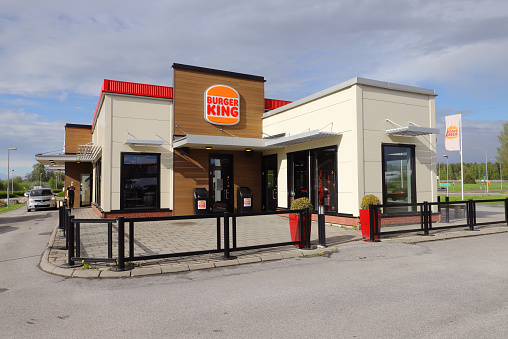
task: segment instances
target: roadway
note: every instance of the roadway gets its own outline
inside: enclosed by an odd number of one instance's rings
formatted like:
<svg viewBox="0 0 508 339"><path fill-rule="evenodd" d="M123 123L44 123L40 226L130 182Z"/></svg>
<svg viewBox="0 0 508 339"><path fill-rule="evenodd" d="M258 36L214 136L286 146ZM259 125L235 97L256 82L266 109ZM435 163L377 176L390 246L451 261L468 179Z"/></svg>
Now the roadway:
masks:
<svg viewBox="0 0 508 339"><path fill-rule="evenodd" d="M57 219L57 211L40 211L28 213L23 208L0 215L0 338L64 338L68 337L149 338L350 338L500 338L508 335L508 233L425 243L413 245L385 242L356 244L338 247L339 251L328 256L291 259L239 266L126 279L84 279L59 277L40 271L38 264Z"/></svg>

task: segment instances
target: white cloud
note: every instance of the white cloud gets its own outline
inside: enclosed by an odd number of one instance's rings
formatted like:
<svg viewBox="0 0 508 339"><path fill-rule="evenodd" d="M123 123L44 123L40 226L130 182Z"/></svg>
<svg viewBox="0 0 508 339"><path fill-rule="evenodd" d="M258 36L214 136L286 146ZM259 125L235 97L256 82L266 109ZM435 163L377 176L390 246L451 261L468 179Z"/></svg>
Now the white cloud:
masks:
<svg viewBox="0 0 508 339"><path fill-rule="evenodd" d="M0 135L0 160L0 172L6 173L7 167L7 148L16 147L17 150L11 152L10 163L11 167L31 167L35 162L35 154L44 152L55 151L61 151L64 139L64 129L65 123L61 121L49 121L35 114L28 113L21 110L16 111L11 110L7 111L0 111L0 120L2 128Z"/></svg>
<svg viewBox="0 0 508 339"><path fill-rule="evenodd" d="M381 80L410 82L448 78L460 79L465 69L481 64L479 72L493 75L497 64L506 66L506 40L502 40L508 27L506 1L356 1L327 1L311 2L300 0L243 2L233 1L192 1L180 2L152 1L144 2L102 1L71 2L67 1L42 2L41 1L5 2L0 5L0 50L0 60L3 66L0 70L0 92L35 95L59 95L67 91L96 95L103 78L169 85L171 81L171 65L174 61L267 76L271 84L266 89L275 95L285 94L295 99L356 76L374 76ZM314 85L317 76L320 84Z"/></svg>
<svg viewBox="0 0 508 339"><path fill-rule="evenodd" d="M498 105L500 111L506 110L505 80L508 76L508 38L508 2L503 0L478 1L474 0L323 0L311 2L303 0L255 1L206 0L178 1L157 0L137 2L91 0L78 2L63 0L50 1L28 0L0 2L0 94L20 94L29 97L52 97L56 102L68 100L72 94L83 94L97 98L103 78L171 86L173 62L261 75L267 79L265 97L280 99L295 100L356 76L419 86L423 83L446 88L448 94L437 98L437 107L448 96L453 96L456 103L452 110L467 110L481 114L478 107L470 107L463 102L475 96L493 101L484 107ZM0 110L1 116L17 128L16 136L32 154L24 163L33 162L33 154L62 148L64 123L27 113L30 106L19 101L25 110ZM34 147L40 140L34 130L51 130L51 137ZM496 128L485 126L485 140L491 140ZM8 139L1 134L1 144L5 145Z"/></svg>

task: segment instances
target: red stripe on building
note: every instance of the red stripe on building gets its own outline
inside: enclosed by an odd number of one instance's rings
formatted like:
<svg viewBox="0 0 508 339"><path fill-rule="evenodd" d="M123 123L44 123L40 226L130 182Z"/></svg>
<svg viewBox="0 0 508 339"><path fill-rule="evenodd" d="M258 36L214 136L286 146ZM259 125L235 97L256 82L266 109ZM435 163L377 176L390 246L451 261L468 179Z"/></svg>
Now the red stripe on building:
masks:
<svg viewBox="0 0 508 339"><path fill-rule="evenodd" d="M272 99L266 99L265 97L265 109L269 109L272 110L283 106L292 102L293 101L288 101Z"/></svg>

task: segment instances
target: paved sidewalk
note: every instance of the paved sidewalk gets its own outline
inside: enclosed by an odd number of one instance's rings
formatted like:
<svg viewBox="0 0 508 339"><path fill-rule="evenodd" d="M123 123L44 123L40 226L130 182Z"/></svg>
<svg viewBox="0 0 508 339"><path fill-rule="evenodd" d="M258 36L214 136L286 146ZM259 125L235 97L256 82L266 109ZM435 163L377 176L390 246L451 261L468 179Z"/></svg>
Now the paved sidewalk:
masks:
<svg viewBox="0 0 508 339"><path fill-rule="evenodd" d="M317 246L317 222L311 222L311 239L312 249L305 250L290 246L244 251L235 251L230 254L237 258L229 260L221 259L222 253L139 261L128 263L128 270L117 272L115 264L91 263L83 267L67 268L59 267L67 262L67 251L62 249L66 245L62 230L56 227L50 239L47 249L42 257L40 266L46 272L67 277L98 278L134 277L165 273L172 273L230 266L274 260L320 255L333 252L340 252L341 247L362 242L361 231L343 226L326 224L326 248ZM216 218L172 221L140 222L135 224L135 237L134 252L136 256L156 254L178 253L186 251L212 250L216 248ZM291 241L289 231L289 223L286 217L274 215L246 217L237 218L238 247ZM386 242L415 243L481 235L508 232L508 226L502 224L477 227L474 232L461 228L446 230L432 230L430 236L422 236L420 232L390 237L382 236L381 241ZM81 237L80 241L81 257L90 257L103 258L107 257L107 224L91 223L81 225ZM94 219L98 216L89 208L75 208L72 213L76 219ZM117 234L116 223L113 232L113 258L117 253ZM127 234L126 234L125 249L127 256L129 246ZM128 232L128 224L126 224L126 233ZM223 245L223 234L221 241Z"/></svg>
<svg viewBox="0 0 508 339"><path fill-rule="evenodd" d="M327 247L318 247L318 237L317 222L311 222L311 238L312 250L299 249L294 246L288 246L230 252L236 259L222 260L223 252L163 259L137 261L130 264L127 271L119 272L115 271L117 265L100 263L91 263L85 267L65 268L59 267L67 262L67 251L63 250L65 243L62 230L55 228L41 262L41 267L44 271L54 274L71 277L100 278L128 277L197 270L284 259L318 255L332 251L336 252L338 247L362 241L361 232L354 229L327 224L326 229ZM217 248L216 231L216 218L187 220L147 222L135 223L135 237L134 250L135 256L213 250ZM291 242L288 217L275 215L237 217L237 247L242 247L272 243ZM101 223L80 224L81 231L80 248L82 257L90 257L103 258L107 257L107 224ZM98 216L89 208L76 208L71 211L75 218L84 219L94 219ZM113 236L113 257L117 257L117 229L114 223ZM125 252L127 257L129 247L128 234L129 228L126 222ZM221 246L223 246L223 234L221 234Z"/></svg>

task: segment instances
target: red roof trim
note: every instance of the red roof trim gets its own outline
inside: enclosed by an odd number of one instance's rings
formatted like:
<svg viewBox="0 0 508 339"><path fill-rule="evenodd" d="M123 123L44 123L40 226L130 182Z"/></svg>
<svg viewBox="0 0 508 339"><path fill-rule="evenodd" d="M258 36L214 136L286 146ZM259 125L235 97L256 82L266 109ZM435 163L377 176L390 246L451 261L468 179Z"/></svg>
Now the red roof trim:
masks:
<svg viewBox="0 0 508 339"><path fill-rule="evenodd" d="M287 104L291 103L293 101L288 101L272 99L266 99L265 97L265 109L270 109L270 110L278 108Z"/></svg>
<svg viewBox="0 0 508 339"><path fill-rule="evenodd" d="M164 86L152 85L127 82L112 80L105 79L102 88L102 92L125 94L134 95L163 98L173 99L173 88Z"/></svg>
<svg viewBox="0 0 508 339"><path fill-rule="evenodd" d="M96 108L94 115L92 127L95 128L95 121L98 113L99 107L103 97L103 93L113 93L160 98L173 99L173 88L171 87L154 85L136 83L112 80L104 79L103 85L101 91Z"/></svg>
<svg viewBox="0 0 508 339"><path fill-rule="evenodd" d="M172 87L153 85L128 82L104 79L103 85L101 91L94 115L92 127L95 128L95 123L102 99L104 93L114 93L131 95L160 98L173 99L174 92ZM283 100L269 99L265 99L265 109L272 110L293 102Z"/></svg>

